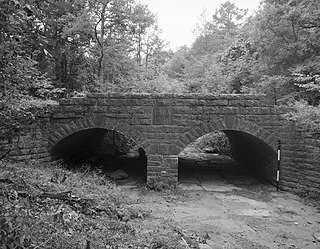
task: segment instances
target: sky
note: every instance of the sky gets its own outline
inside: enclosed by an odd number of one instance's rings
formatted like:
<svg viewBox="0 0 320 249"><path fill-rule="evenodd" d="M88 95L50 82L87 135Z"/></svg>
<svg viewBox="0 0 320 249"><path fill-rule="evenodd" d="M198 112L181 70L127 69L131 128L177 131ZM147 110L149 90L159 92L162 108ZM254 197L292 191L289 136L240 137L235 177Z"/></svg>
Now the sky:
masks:
<svg viewBox="0 0 320 249"><path fill-rule="evenodd" d="M163 37L165 41L170 43L169 47L175 50L179 47L185 45L190 46L194 41L196 36L193 31L196 29L196 24L199 23L201 14L205 11L208 13L213 13L223 3L227 0L138 0L138 2L148 5L150 10L157 15L158 24L163 33ZM258 7L261 0L231 0L230 2L234 3L238 7L248 9L250 14L259 8Z"/></svg>

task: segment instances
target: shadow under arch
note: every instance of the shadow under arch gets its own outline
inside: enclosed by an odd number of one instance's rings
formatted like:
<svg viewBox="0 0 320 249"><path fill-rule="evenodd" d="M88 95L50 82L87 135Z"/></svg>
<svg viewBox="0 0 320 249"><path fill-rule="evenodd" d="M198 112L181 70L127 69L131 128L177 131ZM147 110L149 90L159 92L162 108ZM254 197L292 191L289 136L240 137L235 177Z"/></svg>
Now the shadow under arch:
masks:
<svg viewBox="0 0 320 249"><path fill-rule="evenodd" d="M132 178L136 180L145 182L147 177L147 157L144 150L133 138L126 136L122 131L130 135L130 127L112 122L110 122L106 119L97 119L90 117L91 118L82 119L65 124L61 126L52 133L49 140L50 148L50 152L52 160L62 159L72 168L85 164L95 167L99 167L106 173L110 173L119 169L124 170Z"/></svg>
<svg viewBox="0 0 320 249"><path fill-rule="evenodd" d="M258 175L272 184L275 184L276 179L277 159L277 155L275 150L278 140L276 136L272 133L255 124L245 120L239 119L234 119L231 123L226 122L226 119L222 119L198 126L197 128L193 128L184 134L182 134L177 142L177 146L180 152L193 142L198 138L213 132L224 132L228 139L231 149L231 156L238 164L246 168L251 174Z"/></svg>

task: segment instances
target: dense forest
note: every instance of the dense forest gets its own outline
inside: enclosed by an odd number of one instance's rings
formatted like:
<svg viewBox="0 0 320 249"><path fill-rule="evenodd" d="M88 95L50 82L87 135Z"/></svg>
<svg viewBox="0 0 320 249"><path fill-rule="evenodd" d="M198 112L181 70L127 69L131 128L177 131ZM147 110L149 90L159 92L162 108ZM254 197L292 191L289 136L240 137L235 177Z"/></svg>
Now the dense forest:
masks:
<svg viewBox="0 0 320 249"><path fill-rule="evenodd" d="M0 125L3 132L8 127L13 133L21 128L21 123L31 122L34 118L34 110L62 97L94 92L200 93L209 94L232 93L263 93L270 94L277 105L290 105L296 108L296 112L291 113L288 117L317 126L319 121L320 83L320 2L316 0L263 0L258 11L251 15L228 0L210 15L203 13L198 24L195 28L196 39L191 47L183 46L174 52L166 47L167 43L161 37L161 31L157 24L157 16L149 10L148 6L132 0L0 0Z"/></svg>

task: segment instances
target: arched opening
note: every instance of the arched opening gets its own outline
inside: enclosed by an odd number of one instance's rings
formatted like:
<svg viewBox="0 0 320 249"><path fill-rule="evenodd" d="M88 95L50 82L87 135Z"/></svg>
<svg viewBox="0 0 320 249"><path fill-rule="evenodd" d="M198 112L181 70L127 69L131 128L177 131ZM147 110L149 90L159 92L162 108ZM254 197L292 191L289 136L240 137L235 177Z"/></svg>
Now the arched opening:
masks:
<svg viewBox="0 0 320 249"><path fill-rule="evenodd" d="M147 172L147 158L143 149L138 147L132 139L127 139L122 133L112 130L97 128L92 128L76 132L64 138L54 145L51 151L52 160L62 159L69 169L86 166L100 169L107 175L121 183L133 183L146 182Z"/></svg>
<svg viewBox="0 0 320 249"><path fill-rule="evenodd" d="M199 185L205 184L208 182L215 182L220 185L229 184L242 185L266 183L268 182L274 184L275 180L277 163L277 155L273 148L257 137L245 132L234 130L221 130L223 131L211 133L199 138L179 154L178 179L180 184L187 183L191 183Z"/></svg>
<svg viewBox="0 0 320 249"><path fill-rule="evenodd" d="M251 174L259 176L266 181L270 183L275 184L276 177L277 163L277 155L274 149L262 140L255 136L248 133L234 130L225 130L223 131L228 138L230 145L232 153L232 157L241 165L247 168Z"/></svg>

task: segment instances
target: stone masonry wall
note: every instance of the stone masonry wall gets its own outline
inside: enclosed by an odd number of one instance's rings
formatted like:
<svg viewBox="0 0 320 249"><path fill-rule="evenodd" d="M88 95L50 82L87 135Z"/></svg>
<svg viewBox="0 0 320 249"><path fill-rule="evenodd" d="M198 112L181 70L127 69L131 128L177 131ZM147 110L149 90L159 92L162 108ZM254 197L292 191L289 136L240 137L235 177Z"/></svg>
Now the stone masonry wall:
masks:
<svg viewBox="0 0 320 249"><path fill-rule="evenodd" d="M311 134L306 132L302 130L298 130L295 128L285 139L290 141L283 146L283 159L285 163L281 163L281 173L282 185L284 190L288 190L296 192L315 192L320 193L320 141L319 134Z"/></svg>
<svg viewBox="0 0 320 249"><path fill-rule="evenodd" d="M294 127L285 120L282 116L287 110L273 105L272 101L263 95L204 95L190 94L186 95L112 94L107 95L99 94L93 94L83 98L73 98L61 100L59 105L53 106L51 112L42 116L36 128L24 137L26 144L25 148L12 154L18 159L39 159L47 162L50 158L50 151L54 145L69 135L82 130L94 128L100 128L117 131L129 138L133 139L146 151L148 159L148 178L159 176L165 179L177 179L178 173L178 156L181 151L197 138L214 131L238 131L250 134L258 139L270 147L276 153L278 139L282 140L281 185L283 189L292 190L309 188L319 192L319 181L320 171L315 151L319 151L319 141L307 136L301 132L296 131ZM261 164L270 176L275 175L275 167ZM37 145L33 146L28 141L32 141Z"/></svg>
<svg viewBox="0 0 320 249"><path fill-rule="evenodd" d="M90 95L86 98L77 98L62 100L60 105L53 109L51 121L52 126L49 141L49 148L64 138L80 130L94 128L101 128L115 130L136 141L146 152L148 156L148 178L160 175L177 179L178 171L178 154L193 141L199 137L211 132L221 130L239 130L254 135L275 149L278 138L277 131L284 124L279 119L279 114L282 110L275 108L271 102L263 95L210 95L206 96L200 95L122 95L97 95ZM273 167L271 175L275 175Z"/></svg>
<svg viewBox="0 0 320 249"><path fill-rule="evenodd" d="M0 155L2 155L9 151L10 151L6 158L9 158L15 161L23 161L27 163L33 160L40 162L48 162L52 159L48 150L48 143L47 139L49 136L51 126L50 123L50 119L47 114L41 113L38 121L30 127L25 127L22 132L10 140L8 139L0 141Z"/></svg>

